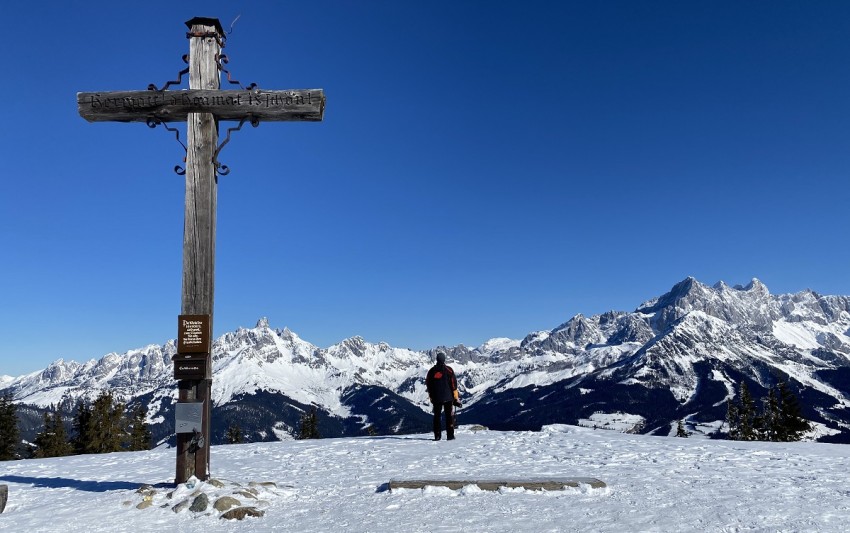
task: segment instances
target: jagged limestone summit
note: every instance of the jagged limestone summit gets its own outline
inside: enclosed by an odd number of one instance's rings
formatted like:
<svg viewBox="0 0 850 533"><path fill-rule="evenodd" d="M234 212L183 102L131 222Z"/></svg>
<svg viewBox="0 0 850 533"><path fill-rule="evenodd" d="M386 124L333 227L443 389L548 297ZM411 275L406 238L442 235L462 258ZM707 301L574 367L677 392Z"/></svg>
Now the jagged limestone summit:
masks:
<svg viewBox="0 0 850 533"><path fill-rule="evenodd" d="M459 378L464 406L459 415L461 424L477 423L496 429L538 429L546 424L565 423L665 435L674 434L680 419L697 435L718 431L724 419L727 401L736 397L740 383L746 382L754 398L763 398L775 383L786 380L815 428L808 438L850 443L850 296L826 296L807 290L794 294L771 295L766 286L755 279L745 286L706 285L688 277L663 295L638 305L634 312L614 311L592 316L578 315L553 329L532 332L523 339L493 339L476 348L444 347ZM326 348L315 346L288 329L275 329L263 318L252 328L240 328L214 341L213 443L223 442L226 429L236 422L251 441L288 439L295 435L301 414L316 407L322 437L428 432L430 415L423 378L433 359L433 351L415 351L353 337ZM42 371L0 382L0 387L13 391L26 432L39 429L40 409L57 404L69 410L80 399L93 399L105 388L130 405L146 404L155 440L165 442L173 433L173 411L176 395L171 359L175 352L174 340L82 363L58 360Z"/></svg>

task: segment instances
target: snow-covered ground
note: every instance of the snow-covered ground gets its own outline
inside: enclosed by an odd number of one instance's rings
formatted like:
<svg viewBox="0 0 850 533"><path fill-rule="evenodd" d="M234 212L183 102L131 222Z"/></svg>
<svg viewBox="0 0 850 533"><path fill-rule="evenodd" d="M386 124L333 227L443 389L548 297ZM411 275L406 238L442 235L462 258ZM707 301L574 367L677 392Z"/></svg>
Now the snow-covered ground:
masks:
<svg viewBox="0 0 850 533"><path fill-rule="evenodd" d="M569 426L548 426L540 432L473 431L462 427L455 441L432 442L428 435L414 435L247 444L212 447L212 477L231 483L274 481L276 487L258 486L264 516L235 523L219 519L219 513L201 514L171 511L180 497L199 491L215 494L217 489L205 482L191 489L181 485L168 500L175 461L173 449L0 463L0 483L9 486L9 502L0 519L0 531L18 532L271 531L406 532L561 531L846 531L850 520L850 446L815 443L773 443L717 441L634 435ZM383 488L390 479L485 479L574 477L598 477L609 487L595 490L586 485L565 491L536 492L519 489L487 492L470 487L457 491L441 488L387 491ZM157 486L149 509L135 508L144 498L136 490L145 483Z"/></svg>

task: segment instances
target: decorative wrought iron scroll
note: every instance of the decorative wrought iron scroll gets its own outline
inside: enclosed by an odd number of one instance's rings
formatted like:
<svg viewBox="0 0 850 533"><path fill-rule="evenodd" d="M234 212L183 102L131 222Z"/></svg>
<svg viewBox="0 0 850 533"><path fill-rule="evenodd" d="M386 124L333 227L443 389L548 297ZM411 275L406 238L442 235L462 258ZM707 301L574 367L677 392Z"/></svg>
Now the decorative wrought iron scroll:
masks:
<svg viewBox="0 0 850 533"><path fill-rule="evenodd" d="M180 131L176 128L169 127L167 123L161 121L154 116L150 116L147 120L148 127L155 128L159 125L161 125L167 130L174 133L177 141L182 147L185 153L188 154L188 150L185 144L180 139ZM174 166L174 172L179 175L185 175L186 171L185 167L178 165ZM186 161L186 157L184 157L184 162Z"/></svg>
<svg viewBox="0 0 850 533"><path fill-rule="evenodd" d="M230 128L228 128L225 140L218 146L213 157L213 161L216 171L220 175L227 175L230 171L229 167L219 162L218 157L223 148L230 140L232 132L240 130L245 122L249 121L253 127L257 127L260 122L257 118L249 114L249 115L241 119L238 126Z"/></svg>

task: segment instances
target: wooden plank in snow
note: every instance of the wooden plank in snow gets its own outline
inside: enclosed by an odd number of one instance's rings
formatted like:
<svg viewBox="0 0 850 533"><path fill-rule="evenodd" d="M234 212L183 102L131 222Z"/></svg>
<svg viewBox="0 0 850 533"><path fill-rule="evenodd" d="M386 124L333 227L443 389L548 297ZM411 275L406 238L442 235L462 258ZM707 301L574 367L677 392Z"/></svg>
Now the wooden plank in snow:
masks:
<svg viewBox="0 0 850 533"><path fill-rule="evenodd" d="M582 485L588 485L592 488L603 488L607 486L604 482L596 478L584 477L571 478L518 480L391 480L388 485L389 491L400 488L411 489L421 489L429 486L438 487L446 487L454 490L458 490L466 486L474 485L483 490L496 491L502 488L523 488L529 490L562 490L568 487L578 487Z"/></svg>

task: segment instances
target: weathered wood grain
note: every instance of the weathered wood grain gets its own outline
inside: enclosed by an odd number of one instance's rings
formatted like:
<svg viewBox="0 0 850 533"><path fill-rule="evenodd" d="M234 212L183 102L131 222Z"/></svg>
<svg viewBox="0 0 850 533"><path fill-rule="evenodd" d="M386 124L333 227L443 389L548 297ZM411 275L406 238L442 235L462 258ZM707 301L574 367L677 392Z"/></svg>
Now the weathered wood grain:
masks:
<svg viewBox="0 0 850 533"><path fill-rule="evenodd" d="M325 104L323 89L276 90L235 90L193 89L190 82L190 90L162 91L77 92L77 103L80 116L90 122L116 121L123 122L146 122L152 118L160 122L185 122L190 113L212 113L217 120L238 121L250 116L260 121L322 121Z"/></svg>
<svg viewBox="0 0 850 533"><path fill-rule="evenodd" d="M218 125L213 114L206 112L192 112L187 116L187 162L185 180L185 205L181 315L209 315L209 330L213 332L214 284L217 201L217 186L216 171L213 160L218 140ZM179 401L193 400L205 402L202 423L203 445L193 446L191 434L177 434L176 481L182 483L192 476L205 481L209 474L210 421L211 412L211 379L179 381ZM219 39L193 36L190 40L189 79L190 89L201 89L216 92L220 85L220 76L215 58L220 51ZM216 25L197 23L190 26L192 34L202 35L215 31ZM207 368L212 368L211 356L207 353L206 362Z"/></svg>
<svg viewBox="0 0 850 533"><path fill-rule="evenodd" d="M325 104L323 89L283 90L263 90L259 89L220 91L219 59L224 36L220 22L213 18L196 17L188 21L190 46L189 63L189 90L163 90L98 92L77 92L78 113L89 122L107 121L157 123L187 121L187 151L185 181L185 208L181 315L204 315L209 317L209 330L211 335L213 322L217 193L216 161L219 121L322 121ZM194 354L203 358L203 364L185 365L182 369L175 366L179 402L195 401L204 402L202 429L203 444L192 434L177 434L176 483L184 483L191 475L205 481L209 476L209 459L212 376L211 353Z"/></svg>

